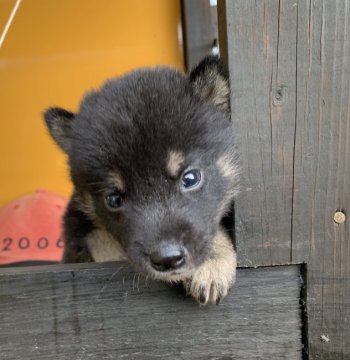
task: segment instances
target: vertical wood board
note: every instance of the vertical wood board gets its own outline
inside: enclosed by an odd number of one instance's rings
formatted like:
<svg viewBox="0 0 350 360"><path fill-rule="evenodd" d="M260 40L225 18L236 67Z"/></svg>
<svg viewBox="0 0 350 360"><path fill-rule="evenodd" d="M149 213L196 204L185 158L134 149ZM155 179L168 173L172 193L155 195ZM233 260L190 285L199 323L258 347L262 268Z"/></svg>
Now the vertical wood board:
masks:
<svg viewBox="0 0 350 360"><path fill-rule="evenodd" d="M292 257L294 262L308 262L309 351L311 359L350 359L350 218L338 225L334 220L335 211L341 211L350 217L350 0L334 1L298 1L299 16L297 66L297 111L294 182Z"/></svg>
<svg viewBox="0 0 350 360"><path fill-rule="evenodd" d="M291 262L292 208L293 186L293 158L295 127L296 48L297 10L293 1L226 1L224 6L226 10L225 14L219 14L221 21L226 22L227 30L222 48L227 50L227 58L230 72L231 88L231 102L232 120L237 132L237 139L243 167L242 184L242 192L235 204L235 220L237 245L240 266L250 266L287 264ZM220 3L219 10L223 7Z"/></svg>
<svg viewBox="0 0 350 360"><path fill-rule="evenodd" d="M310 359L349 359L350 355L350 232L349 219L339 225L333 220L336 211L342 211L347 218L350 214L350 0L267 0L263 1L227 0L219 3L219 22L226 25L225 32L220 34L230 73L232 93L231 97L232 117L242 155L243 175L243 191L235 206L236 238L239 262L242 266L307 262L308 274L307 279L308 317Z"/></svg>

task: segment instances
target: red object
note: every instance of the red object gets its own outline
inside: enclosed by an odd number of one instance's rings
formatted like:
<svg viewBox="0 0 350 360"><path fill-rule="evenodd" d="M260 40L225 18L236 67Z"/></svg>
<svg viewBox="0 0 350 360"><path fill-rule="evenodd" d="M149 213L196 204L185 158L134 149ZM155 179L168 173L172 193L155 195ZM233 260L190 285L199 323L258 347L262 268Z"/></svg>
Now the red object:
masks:
<svg viewBox="0 0 350 360"><path fill-rule="evenodd" d="M64 244L62 236L62 217L67 203L67 199L55 193L43 190L37 190L35 193L19 198L9 203L0 209L0 265L22 262L45 261L50 261L59 262L62 257Z"/></svg>

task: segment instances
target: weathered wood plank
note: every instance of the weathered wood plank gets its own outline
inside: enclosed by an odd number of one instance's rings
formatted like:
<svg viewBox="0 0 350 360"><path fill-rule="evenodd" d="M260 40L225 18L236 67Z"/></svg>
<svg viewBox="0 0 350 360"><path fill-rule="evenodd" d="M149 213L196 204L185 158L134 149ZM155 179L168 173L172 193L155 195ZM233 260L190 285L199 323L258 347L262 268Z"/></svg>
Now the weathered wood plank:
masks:
<svg viewBox="0 0 350 360"><path fill-rule="evenodd" d="M350 223L347 219L344 223L338 224L333 220L336 210L342 210L347 216L350 212L350 1L325 1L299 1L298 57L297 94L297 117L295 157L295 176L293 222L293 262L308 261L308 302L309 324L309 347L311 359L350 359ZM327 336L322 342L321 335Z"/></svg>
<svg viewBox="0 0 350 360"><path fill-rule="evenodd" d="M199 63L199 61L209 54L211 54L215 38L217 41L218 35L217 12L215 6L211 6L209 1L197 0L182 0L181 4L182 10L182 24L183 28L185 57L187 69L190 69Z"/></svg>
<svg viewBox="0 0 350 360"><path fill-rule="evenodd" d="M286 264L291 262L291 231L293 180L293 157L295 124L296 44L297 10L293 1L261 1L245 0L243 1L226 1L223 7L220 3L219 10L226 8L225 14L219 14L220 20L227 23L227 31L222 48L226 49L231 81L231 101L232 119L237 132L237 139L243 166L243 179L242 194L236 201L235 212L236 238L240 266Z"/></svg>
<svg viewBox="0 0 350 360"><path fill-rule="evenodd" d="M299 300L301 282L299 266L239 270L237 283L229 296L218 306L201 307L179 289L157 282L147 281L133 273L125 263L112 264L55 265L45 268L0 270L0 358L5 360L32 359L38 360L63 359L155 359L301 359L301 320Z"/></svg>
<svg viewBox="0 0 350 360"><path fill-rule="evenodd" d="M269 263L308 262L308 302L310 359L350 359L350 250L349 241L350 231L348 218L343 224L337 224L332 220L337 209L349 215L350 191L350 45L350 0L297 0L233 1L227 0L219 8L228 32L222 36L231 75L233 120L236 126L240 143L244 173L244 184L242 196L236 203L237 247L241 265L259 265ZM276 94L282 99L281 105L277 100ZM287 250L291 252L288 261ZM251 120L256 116L256 124ZM270 174L266 169L271 166Z"/></svg>

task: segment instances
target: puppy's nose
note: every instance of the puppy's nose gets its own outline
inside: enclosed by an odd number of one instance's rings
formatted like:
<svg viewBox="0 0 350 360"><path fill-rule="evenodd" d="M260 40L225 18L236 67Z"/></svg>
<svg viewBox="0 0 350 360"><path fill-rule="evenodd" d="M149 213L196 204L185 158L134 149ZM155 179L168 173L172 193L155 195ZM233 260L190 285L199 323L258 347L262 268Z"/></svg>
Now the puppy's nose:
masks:
<svg viewBox="0 0 350 360"><path fill-rule="evenodd" d="M173 244L165 244L160 246L158 250L150 254L151 265L155 269L159 271L164 271L168 270L177 269L185 263L185 258L186 256L185 251L178 246Z"/></svg>

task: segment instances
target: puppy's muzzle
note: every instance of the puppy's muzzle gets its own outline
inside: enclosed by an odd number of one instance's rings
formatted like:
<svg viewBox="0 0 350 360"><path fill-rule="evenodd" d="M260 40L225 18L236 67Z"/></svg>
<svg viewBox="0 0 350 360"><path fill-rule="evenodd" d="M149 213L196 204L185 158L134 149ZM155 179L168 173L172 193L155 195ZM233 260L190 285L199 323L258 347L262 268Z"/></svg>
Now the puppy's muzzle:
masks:
<svg viewBox="0 0 350 360"><path fill-rule="evenodd" d="M187 253L186 249L178 245L165 243L166 244L160 244L159 248L155 251L150 254L150 261L153 268L158 271L163 271L174 270L179 268L183 266L186 262Z"/></svg>

